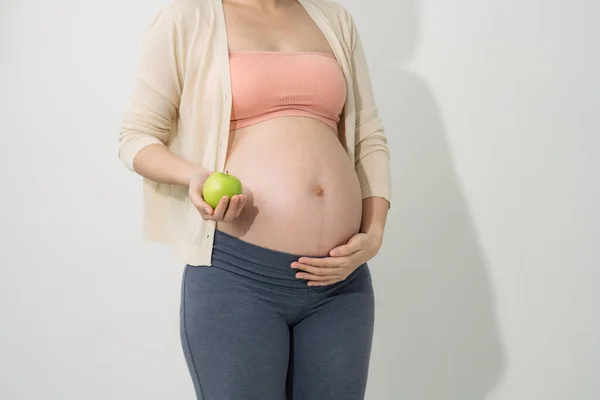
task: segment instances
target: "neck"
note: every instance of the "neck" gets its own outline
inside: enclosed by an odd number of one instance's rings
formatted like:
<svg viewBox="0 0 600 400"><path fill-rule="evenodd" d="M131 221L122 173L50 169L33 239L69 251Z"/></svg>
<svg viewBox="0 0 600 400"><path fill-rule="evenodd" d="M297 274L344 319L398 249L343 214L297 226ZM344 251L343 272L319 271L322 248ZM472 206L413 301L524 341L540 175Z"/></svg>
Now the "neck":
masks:
<svg viewBox="0 0 600 400"><path fill-rule="evenodd" d="M258 9L272 9L276 8L281 5L289 2L289 0L223 0L224 3L228 3L233 5L237 5L250 7Z"/></svg>

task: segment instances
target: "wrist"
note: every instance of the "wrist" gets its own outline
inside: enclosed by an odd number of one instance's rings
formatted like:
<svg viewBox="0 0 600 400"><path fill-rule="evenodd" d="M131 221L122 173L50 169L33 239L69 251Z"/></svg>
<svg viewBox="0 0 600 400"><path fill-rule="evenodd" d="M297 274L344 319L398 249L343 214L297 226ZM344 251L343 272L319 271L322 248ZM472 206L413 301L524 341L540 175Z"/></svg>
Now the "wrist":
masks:
<svg viewBox="0 0 600 400"><path fill-rule="evenodd" d="M360 232L365 234L371 239L375 242L380 243L378 244L382 243L383 239L383 229L384 228L373 225L369 226L368 227L363 224L360 229Z"/></svg>
<svg viewBox="0 0 600 400"><path fill-rule="evenodd" d="M368 238L369 237L373 247L376 252L378 252L381 247L383 242L383 238L382 235L376 233L370 232L372 233L367 233Z"/></svg>
<svg viewBox="0 0 600 400"><path fill-rule="evenodd" d="M208 174L208 171L202 168L198 167L191 167L186 173L183 180L185 186L189 187L191 182L204 179Z"/></svg>

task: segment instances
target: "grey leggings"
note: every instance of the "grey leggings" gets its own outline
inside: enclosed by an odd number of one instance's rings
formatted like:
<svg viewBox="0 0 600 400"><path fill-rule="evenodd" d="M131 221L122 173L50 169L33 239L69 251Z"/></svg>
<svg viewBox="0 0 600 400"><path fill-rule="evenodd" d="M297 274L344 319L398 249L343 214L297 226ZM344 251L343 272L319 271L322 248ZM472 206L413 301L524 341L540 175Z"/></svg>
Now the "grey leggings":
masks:
<svg viewBox="0 0 600 400"><path fill-rule="evenodd" d="M212 266L186 266L183 277L180 314L182 346L198 399L209 400L364 400L373 332L374 312L374 296L369 268L366 262L358 268L345 280L325 287L309 287L304 280L295 277L296 270L289 267L300 256L267 249L244 241L220 231L215 230Z"/></svg>

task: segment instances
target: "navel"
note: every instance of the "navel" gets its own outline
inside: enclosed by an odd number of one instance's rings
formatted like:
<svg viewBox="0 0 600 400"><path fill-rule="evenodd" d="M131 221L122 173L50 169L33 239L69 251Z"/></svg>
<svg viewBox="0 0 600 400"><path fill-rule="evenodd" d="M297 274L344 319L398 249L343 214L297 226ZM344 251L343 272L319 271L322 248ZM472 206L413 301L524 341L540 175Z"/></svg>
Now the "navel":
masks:
<svg viewBox="0 0 600 400"><path fill-rule="evenodd" d="M321 186L317 186L313 188L313 194L314 194L319 197L323 197L324 194L324 190Z"/></svg>

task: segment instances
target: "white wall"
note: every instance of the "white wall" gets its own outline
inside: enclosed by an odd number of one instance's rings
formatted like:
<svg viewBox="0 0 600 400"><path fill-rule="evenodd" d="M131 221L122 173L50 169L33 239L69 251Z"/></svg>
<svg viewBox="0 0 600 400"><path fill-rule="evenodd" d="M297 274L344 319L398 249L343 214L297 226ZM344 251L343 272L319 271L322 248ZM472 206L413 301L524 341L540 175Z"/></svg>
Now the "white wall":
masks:
<svg viewBox="0 0 600 400"><path fill-rule="evenodd" d="M368 400L592 400L600 398L600 385L595 379L600 372L600 288L599 211L600 195L598 173L600 90L598 46L600 3L590 0L369 1L345 0L361 30L393 156L394 198L384 248L372 263L377 296L377 321ZM0 173L4 189L0 202L0 399L192 399L193 391L180 348L178 332L179 293L182 267L167 248L142 241L139 179L125 171L116 158L117 133L121 114L130 91L143 30L163 0L98 1L94 2L4 0L0 6L0 112L2 139Z"/></svg>

